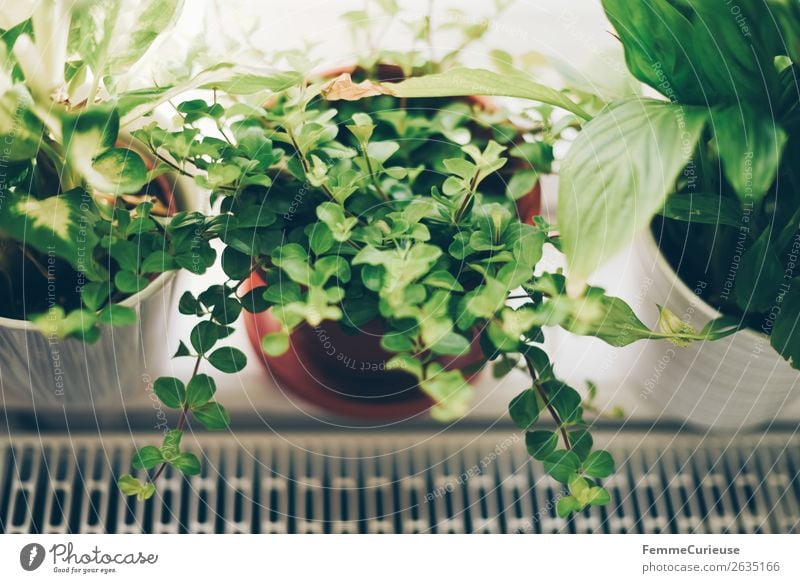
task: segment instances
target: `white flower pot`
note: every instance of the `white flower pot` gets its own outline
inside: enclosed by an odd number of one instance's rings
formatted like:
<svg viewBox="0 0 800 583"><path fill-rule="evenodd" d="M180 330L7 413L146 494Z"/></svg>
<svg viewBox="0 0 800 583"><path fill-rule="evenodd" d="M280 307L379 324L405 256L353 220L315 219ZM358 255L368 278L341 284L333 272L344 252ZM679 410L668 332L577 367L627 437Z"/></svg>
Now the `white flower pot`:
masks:
<svg viewBox="0 0 800 583"><path fill-rule="evenodd" d="M134 308L138 316L136 324L122 327L104 327L98 340L90 344L77 339L62 339L46 336L29 321L0 318L0 408L27 409L33 410L60 407L118 405L124 402L126 396L138 392L151 381L147 368L145 348L157 343L162 351L166 349L165 329L176 272L161 273L142 291L119 303L124 306ZM195 210L203 207L198 202L197 192L190 181L180 178L168 178L178 210Z"/></svg>
<svg viewBox="0 0 800 583"><path fill-rule="evenodd" d="M773 420L785 405L800 396L800 372L794 369L770 346L768 337L761 333L747 329L719 341L694 343L686 347L677 347L665 341L649 342L640 358L651 365L641 387L640 398L652 401L661 411L664 418L682 419L694 425L715 430L735 430L749 428ZM698 329L720 315L694 292L703 288L704 282L682 282L660 251L649 229L636 246L637 272L648 284L645 303L663 305Z"/></svg>

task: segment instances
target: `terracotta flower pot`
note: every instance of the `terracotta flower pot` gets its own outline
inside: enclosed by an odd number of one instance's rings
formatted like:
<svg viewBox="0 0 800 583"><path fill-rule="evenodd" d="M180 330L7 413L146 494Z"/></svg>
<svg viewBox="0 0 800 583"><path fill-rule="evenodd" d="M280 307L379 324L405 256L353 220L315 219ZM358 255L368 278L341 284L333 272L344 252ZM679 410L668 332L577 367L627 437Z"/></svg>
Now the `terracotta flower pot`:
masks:
<svg viewBox="0 0 800 583"><path fill-rule="evenodd" d="M278 358L262 353L262 362L281 388L321 408L346 417L379 420L403 419L425 412L433 403L420 389L414 376L401 369L387 369L386 363L394 356L381 348L380 341L384 331L379 319L362 326L360 333L354 336L345 332L337 322L325 321L316 328L306 325L301 326L290 336L290 349ZM482 365L483 355L476 337L467 353L460 356L443 357L437 360L448 370L463 370L470 381L476 375ZM261 353L261 337L280 330L280 324L270 311L257 314L245 313L245 324L252 345ZM264 285L264 280L254 272L245 290Z"/></svg>
<svg viewBox="0 0 800 583"><path fill-rule="evenodd" d="M321 408L346 417L379 420L403 419L422 413L432 405L432 401L417 385L415 376L401 370L386 370L386 364L393 355L381 349L380 342L383 331L381 322L376 320L362 327L361 333L355 336L349 335L335 322L324 322L317 328L303 325L290 336L290 347L287 353L276 358L262 353L263 363L281 388ZM261 338L266 334L280 330L280 325L270 311L258 314L245 313L245 322L249 337L257 352L261 353ZM458 369L464 371L469 381L476 375L482 363L483 355L476 336L469 353L461 356L444 358L439 360L447 370ZM533 189L516 202L520 219L529 224L540 212L541 190L538 181ZM378 78L382 81L397 81L403 78L401 68L391 65L378 65ZM487 111L495 107L489 99L476 96L462 99ZM326 78L334 78L344 73L355 74L359 68L350 66L330 70L321 75ZM249 283L249 289L264 284L263 278L254 273Z"/></svg>

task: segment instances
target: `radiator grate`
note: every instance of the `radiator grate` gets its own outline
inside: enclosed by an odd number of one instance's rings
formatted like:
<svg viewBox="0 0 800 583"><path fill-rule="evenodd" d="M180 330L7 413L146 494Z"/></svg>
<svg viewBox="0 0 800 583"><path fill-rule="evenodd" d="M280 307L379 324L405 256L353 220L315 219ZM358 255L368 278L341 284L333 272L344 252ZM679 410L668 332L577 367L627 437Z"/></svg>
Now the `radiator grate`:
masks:
<svg viewBox="0 0 800 583"><path fill-rule="evenodd" d="M102 437L19 435L0 441L0 531L8 533L174 533L178 532L345 533L460 533L464 532L607 533L800 533L800 439L788 433L728 438L629 432L601 434L596 439L613 452L622 467L604 484L612 492L612 504L603 509L591 509L567 521L555 516L554 500L560 489L527 455L517 433L495 430L485 433L450 432L433 437L422 433L341 434L287 433L195 437L205 453L202 474L187 480L169 470L163 476L158 497L145 505L119 495L112 479L127 469L132 449L131 438L122 434Z"/></svg>

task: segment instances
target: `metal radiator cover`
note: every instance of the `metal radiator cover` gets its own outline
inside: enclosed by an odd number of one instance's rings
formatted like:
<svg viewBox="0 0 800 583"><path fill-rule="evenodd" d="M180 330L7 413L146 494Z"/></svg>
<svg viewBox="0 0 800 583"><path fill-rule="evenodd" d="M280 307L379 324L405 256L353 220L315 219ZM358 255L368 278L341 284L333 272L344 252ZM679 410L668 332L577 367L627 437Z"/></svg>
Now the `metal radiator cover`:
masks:
<svg viewBox="0 0 800 583"><path fill-rule="evenodd" d="M0 440L0 531L7 533L205 533L222 532L293 533L460 533L464 532L601 533L800 533L800 438L787 432L729 438L635 432L598 433L595 440L613 452L620 467L604 484L613 494L610 506L588 510L566 521L555 516L555 501L560 488L526 452L519 433L495 430L481 433L449 432L439 435L396 432L378 434L285 432L278 434L196 435L205 455L202 474L187 480L168 470L162 478L157 496L146 504L120 496L113 481L117 475L128 471L133 445L128 435L81 436L17 435Z"/></svg>

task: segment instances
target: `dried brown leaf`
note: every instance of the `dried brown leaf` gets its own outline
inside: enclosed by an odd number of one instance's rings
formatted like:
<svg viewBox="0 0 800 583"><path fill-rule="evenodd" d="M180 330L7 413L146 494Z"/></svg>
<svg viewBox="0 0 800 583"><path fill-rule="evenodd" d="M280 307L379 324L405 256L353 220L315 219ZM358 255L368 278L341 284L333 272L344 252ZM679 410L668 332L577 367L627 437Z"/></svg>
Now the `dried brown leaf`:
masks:
<svg viewBox="0 0 800 583"><path fill-rule="evenodd" d="M354 83L349 73L343 73L325 85L321 91L324 98L330 101L342 100L351 101L356 101L363 98L381 95L387 95L396 96L396 92L391 88L369 80L366 80L359 83Z"/></svg>

